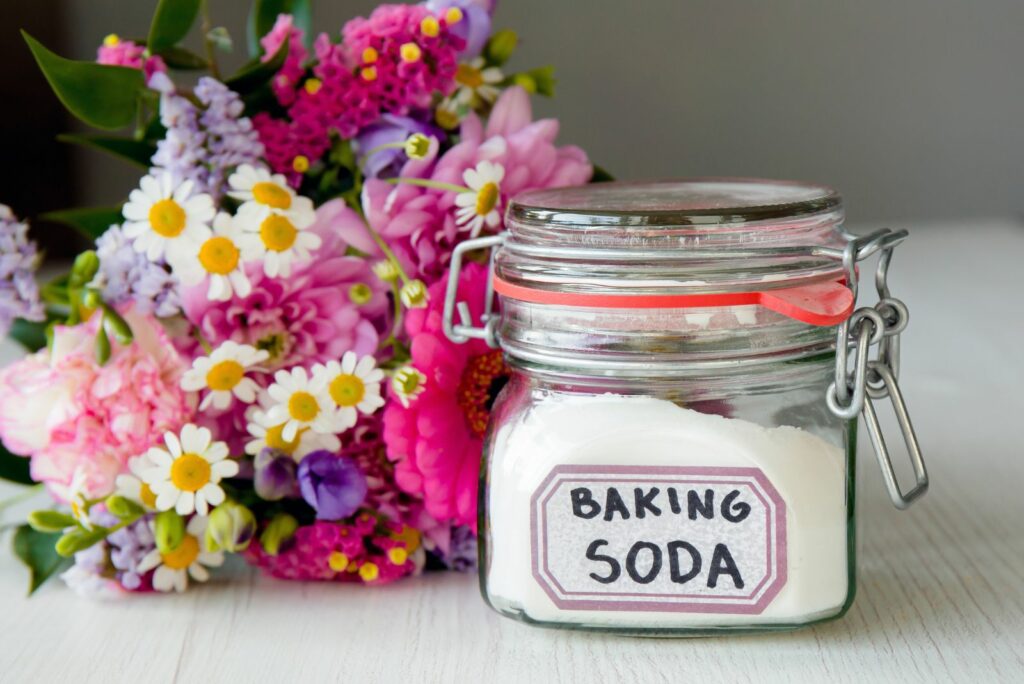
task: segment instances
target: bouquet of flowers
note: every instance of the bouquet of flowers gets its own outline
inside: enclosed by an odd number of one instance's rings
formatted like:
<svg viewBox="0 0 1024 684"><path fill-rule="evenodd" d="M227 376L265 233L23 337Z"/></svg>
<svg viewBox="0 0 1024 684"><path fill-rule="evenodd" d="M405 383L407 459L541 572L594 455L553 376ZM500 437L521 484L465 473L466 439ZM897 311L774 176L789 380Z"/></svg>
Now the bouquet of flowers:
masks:
<svg viewBox="0 0 1024 684"><path fill-rule="evenodd" d="M0 476L46 489L56 504L33 513L14 536L15 551L32 570L32 590L58 571L71 586L88 593L183 590L234 552L274 577L381 584L431 568L465 569L475 563L476 492L482 436L491 403L508 373L500 354L479 342L455 346L442 334L440 309L451 251L462 239L503 229L502 208L520 190L587 183L594 169L580 148L556 145L557 120L532 120L531 94L552 95L551 69L506 73L517 39L513 31L492 32L493 0L444 0L384 5L331 33L311 34L309 0L256 0L249 19L251 62L227 79L219 74L218 52L232 50L228 30L211 25L203 0L160 0L146 41L107 36L95 62L67 60L25 36L42 71L64 105L83 122L104 130L135 128L133 134L64 136L147 168L121 207L60 210L47 215L96 239L66 274L37 287L34 276L40 257L23 224L5 206L0 213L0 324L34 353L0 371ZM472 263L462 273L461 291L483 303L486 268ZM195 24L201 24L203 55L180 45Z"/></svg>

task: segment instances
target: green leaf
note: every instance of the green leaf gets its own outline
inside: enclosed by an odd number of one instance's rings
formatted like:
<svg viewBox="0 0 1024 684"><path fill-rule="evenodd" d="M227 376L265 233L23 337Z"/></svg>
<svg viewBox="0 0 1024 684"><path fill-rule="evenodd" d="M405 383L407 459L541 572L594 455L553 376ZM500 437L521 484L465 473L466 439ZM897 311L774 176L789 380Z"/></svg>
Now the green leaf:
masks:
<svg viewBox="0 0 1024 684"><path fill-rule="evenodd" d="M7 335L16 341L25 348L28 352L35 352L47 345L46 329L49 321L29 321L19 318L14 321Z"/></svg>
<svg viewBox="0 0 1024 684"><path fill-rule="evenodd" d="M118 129L133 123L136 115L138 93L144 89L144 77L141 70L118 66L101 65L93 62L68 60L53 53L23 30L23 36L44 75L59 99L71 113L89 125L103 129Z"/></svg>
<svg viewBox="0 0 1024 684"><path fill-rule="evenodd" d="M515 31L506 29L494 33L485 47L484 51L490 63L498 66L502 65L509 60L516 48L518 43L518 37Z"/></svg>
<svg viewBox="0 0 1024 684"><path fill-rule="evenodd" d="M75 518L69 514L54 510L38 510L29 514L28 522L34 531L45 533L54 533L63 532L65 528L76 526L77 522Z"/></svg>
<svg viewBox="0 0 1024 684"><path fill-rule="evenodd" d="M166 49L174 46L187 35L198 14L200 7L200 0L159 0L150 28L147 45L151 53L160 54Z"/></svg>
<svg viewBox="0 0 1024 684"><path fill-rule="evenodd" d="M17 528L13 541L13 548L16 555L30 570L29 596L33 593L51 577L69 562L56 553L55 544L60 535L59 533L47 533L37 532L26 524Z"/></svg>
<svg viewBox="0 0 1024 684"><path fill-rule="evenodd" d="M527 72L534 81L536 85L536 92L541 95L549 97L554 96L556 79L554 77L554 67L549 65L544 67L533 69Z"/></svg>
<svg viewBox="0 0 1024 684"><path fill-rule="evenodd" d="M44 219L70 226L86 237L94 239L101 235L113 224L120 224L123 220L120 206L115 207L103 207L59 210L45 213L39 216Z"/></svg>
<svg viewBox="0 0 1024 684"><path fill-rule="evenodd" d="M595 164L593 167L593 173L589 183L598 183L614 181L614 178L607 170L600 166Z"/></svg>
<svg viewBox="0 0 1024 684"><path fill-rule="evenodd" d="M180 70L204 70L208 68L209 64L206 58L181 47L173 46L160 51L159 55L170 68Z"/></svg>
<svg viewBox="0 0 1024 684"><path fill-rule="evenodd" d="M156 145L150 141L107 136L101 136L70 134L58 134L57 139L62 142L84 146L103 151L147 169L150 167L150 161L156 150Z"/></svg>
<svg viewBox="0 0 1024 684"><path fill-rule="evenodd" d="M259 40L272 30L279 14L292 14L294 26L304 32L304 41L307 47L311 47L313 35L312 27L311 4L310 0L254 0L249 16L247 26L247 43L250 56L257 57L263 53Z"/></svg>
<svg viewBox="0 0 1024 684"><path fill-rule="evenodd" d="M261 62L257 60L251 61L236 74L226 81L227 86L241 95L245 95L268 83L282 66L288 54L288 41L285 41L271 59L266 62Z"/></svg>
<svg viewBox="0 0 1024 684"><path fill-rule="evenodd" d="M14 454L0 443L0 479L19 484L30 485L34 483L30 475L29 458Z"/></svg>

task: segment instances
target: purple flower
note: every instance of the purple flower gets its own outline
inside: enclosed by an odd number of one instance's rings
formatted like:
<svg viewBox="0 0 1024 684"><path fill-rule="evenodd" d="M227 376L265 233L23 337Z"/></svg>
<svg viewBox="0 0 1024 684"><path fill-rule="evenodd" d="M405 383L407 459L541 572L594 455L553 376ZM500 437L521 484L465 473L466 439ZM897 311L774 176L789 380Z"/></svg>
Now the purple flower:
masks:
<svg viewBox="0 0 1024 684"><path fill-rule="evenodd" d="M123 233L120 226L113 225L96 241L96 252L101 262L95 283L101 289L104 300L115 305L129 301L133 302L136 311L161 317L170 317L180 312L181 304L178 279L162 265L149 261L144 254L134 250L131 241Z"/></svg>
<svg viewBox="0 0 1024 684"><path fill-rule="evenodd" d="M0 335L5 335L16 317L39 322L45 318L44 308L39 299L39 290L34 278L41 259L35 243L27 238L28 225L18 221L8 206L0 204Z"/></svg>
<svg viewBox="0 0 1024 684"><path fill-rule="evenodd" d="M480 54L491 34L493 12L497 0L427 0L426 7L436 14L443 16L445 10L451 7L458 7L463 12L463 18L451 27L451 32L465 41L465 47L460 51L459 56L464 59L472 59Z"/></svg>
<svg viewBox="0 0 1024 684"><path fill-rule="evenodd" d="M321 450L309 453L298 466L298 479L302 496L317 512L316 518L323 520L340 520L353 514L365 499L368 487L366 478L352 459Z"/></svg>
<svg viewBox="0 0 1024 684"><path fill-rule="evenodd" d="M477 565L477 537L471 528L467 526L454 526L451 530L450 545L448 553L443 556L442 560L448 568L456 571L463 572L474 570Z"/></svg>
<svg viewBox="0 0 1024 684"><path fill-rule="evenodd" d="M444 134L439 128L412 117L384 114L378 122L363 129L355 139L355 146L359 154L363 172L366 177L396 177L407 159L404 149L396 146L380 150L367 157L365 155L381 145L403 142L414 133L421 133L429 137L441 138Z"/></svg>
<svg viewBox="0 0 1024 684"><path fill-rule="evenodd" d="M148 519L144 518L129 526L112 533L107 539L110 547L110 557L111 563L117 571L117 578L124 588L132 591L137 590L142 586L143 576L147 573L139 571L138 567L141 562L155 547L155 539Z"/></svg>
<svg viewBox="0 0 1024 684"><path fill-rule="evenodd" d="M176 92L174 84L165 73L157 72L150 78L149 87L160 92L160 121L167 131L165 136L157 145L157 150L150 161L154 167L171 173L177 184L191 179L200 191L205 191L208 174L206 164L205 136L199 127L199 120L197 108L190 100Z"/></svg>
<svg viewBox="0 0 1024 684"><path fill-rule="evenodd" d="M254 487L257 494L264 500L273 501L296 495L296 463L290 455L282 451L271 448L264 448L256 456L254 460Z"/></svg>

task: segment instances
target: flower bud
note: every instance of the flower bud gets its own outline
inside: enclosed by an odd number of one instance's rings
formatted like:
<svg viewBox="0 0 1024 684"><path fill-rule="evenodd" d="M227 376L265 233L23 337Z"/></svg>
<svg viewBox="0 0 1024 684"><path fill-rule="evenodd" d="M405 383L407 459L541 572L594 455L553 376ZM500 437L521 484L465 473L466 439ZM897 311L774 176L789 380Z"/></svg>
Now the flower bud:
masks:
<svg viewBox="0 0 1024 684"><path fill-rule="evenodd" d="M158 513L154 520L154 536L157 549L162 553L169 553L176 549L184 539L186 530L184 519L172 509Z"/></svg>
<svg viewBox="0 0 1024 684"><path fill-rule="evenodd" d="M113 515L123 520L142 516L145 512L144 508L138 504L120 495L112 495L106 499L105 504L108 511Z"/></svg>
<svg viewBox="0 0 1024 684"><path fill-rule="evenodd" d="M430 139L422 133L414 133L407 138L404 145L404 150L409 159L418 160L424 159L430 151Z"/></svg>
<svg viewBox="0 0 1024 684"><path fill-rule="evenodd" d="M406 366L396 371L392 377L391 388L403 406L408 407L410 401L423 392L427 378L423 373L413 366Z"/></svg>
<svg viewBox="0 0 1024 684"><path fill-rule="evenodd" d="M486 55L490 61L498 65L504 64L512 55L517 46L518 41L518 37L515 31L506 29L496 32L487 43L486 50Z"/></svg>
<svg viewBox="0 0 1024 684"><path fill-rule="evenodd" d="M260 537L260 542L265 552L272 556L276 556L280 551L283 545L293 537L298 525L297 520L291 515L284 513L278 513L270 522Z"/></svg>
<svg viewBox="0 0 1024 684"><path fill-rule="evenodd" d="M254 487L258 496L267 501L276 501L296 494L296 464L292 457L285 452L270 448L264 448L256 456L254 460Z"/></svg>
<svg viewBox="0 0 1024 684"><path fill-rule="evenodd" d="M95 276L99 268L100 263L97 253L91 249L78 255L74 262L69 280L69 288L78 288L85 287Z"/></svg>
<svg viewBox="0 0 1024 684"><path fill-rule="evenodd" d="M104 539L107 533L106 528L101 528L94 530L86 530L82 528L73 528L60 537L55 544L55 550L60 556L67 557L92 546Z"/></svg>
<svg viewBox="0 0 1024 684"><path fill-rule="evenodd" d="M397 281L400 276L399 270L396 264L388 258L377 262L372 266L375 275L383 281L389 283Z"/></svg>
<svg viewBox="0 0 1024 684"><path fill-rule="evenodd" d="M429 295L426 287L422 280L417 279L409 281L402 286L400 293L401 302L408 308L422 308L426 307L429 300Z"/></svg>
<svg viewBox="0 0 1024 684"><path fill-rule="evenodd" d="M358 282L349 287L348 294L350 301L358 306L368 303L373 298L373 291L366 283Z"/></svg>
<svg viewBox="0 0 1024 684"><path fill-rule="evenodd" d="M222 550L234 553L242 551L246 549L255 535L256 529L256 522L255 517L249 509L233 501L228 501L216 507L210 514L205 534L205 546L208 551Z"/></svg>
<svg viewBox="0 0 1024 684"><path fill-rule="evenodd" d="M27 520L29 525L36 531L46 533L60 532L69 527L76 526L77 523L74 517L65 513L53 510L41 510L30 513Z"/></svg>

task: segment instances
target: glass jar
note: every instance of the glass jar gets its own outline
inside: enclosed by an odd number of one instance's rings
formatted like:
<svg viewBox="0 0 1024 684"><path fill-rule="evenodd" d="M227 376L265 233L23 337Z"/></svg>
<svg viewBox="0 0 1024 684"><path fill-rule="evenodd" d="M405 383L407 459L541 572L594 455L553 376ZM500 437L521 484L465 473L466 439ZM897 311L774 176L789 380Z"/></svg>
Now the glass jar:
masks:
<svg viewBox="0 0 1024 684"><path fill-rule="evenodd" d="M884 231L858 240L842 232L842 200L834 190L823 186L745 179L702 179L637 184L611 183L526 193L509 205L506 234L462 244L454 255L445 314L446 331L455 342L478 336L501 348L512 375L493 406L485 446L480 495L480 576L483 596L498 613L534 624L648 634L676 634L793 628L841 616L852 602L855 585L855 415L863 408L896 502L905 506L925 490L927 479L908 419L902 422L919 482L909 494L898 490L871 401L890 395L899 415L902 405L896 382L899 332L906 326L906 308L883 286L892 250L907 234ZM458 273L465 252L492 245L491 267L499 314L488 308L478 328L457 300ZM853 312L859 260L881 251L878 307ZM871 344L879 345L874 360L866 355Z"/></svg>

